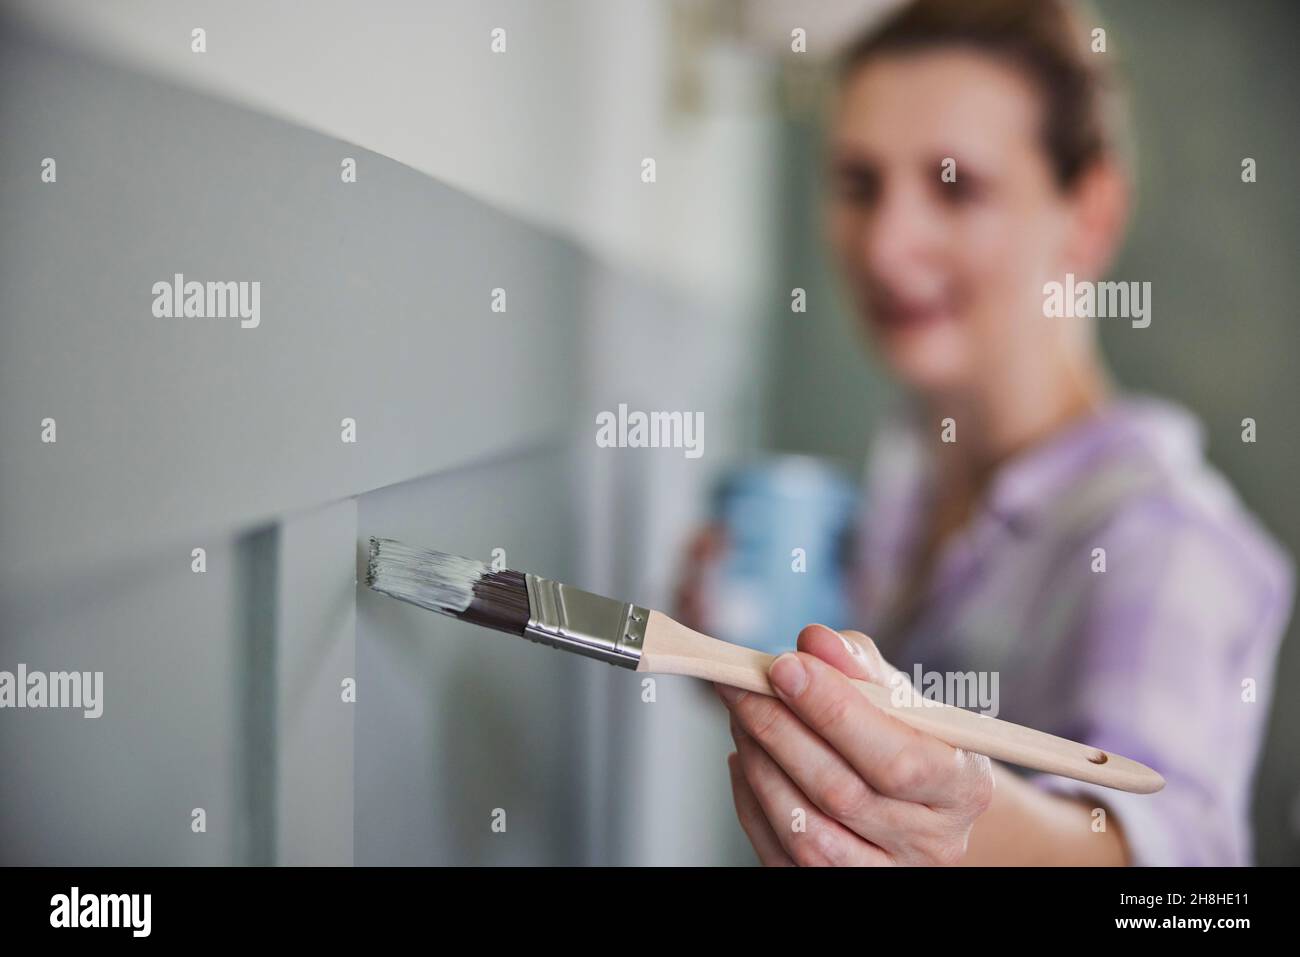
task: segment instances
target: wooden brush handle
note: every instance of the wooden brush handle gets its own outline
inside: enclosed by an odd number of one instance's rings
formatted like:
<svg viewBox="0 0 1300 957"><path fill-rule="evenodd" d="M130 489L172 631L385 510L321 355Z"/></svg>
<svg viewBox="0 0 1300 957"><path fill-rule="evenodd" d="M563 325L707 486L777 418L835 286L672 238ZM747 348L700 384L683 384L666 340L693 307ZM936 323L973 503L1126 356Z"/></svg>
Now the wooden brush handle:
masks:
<svg viewBox="0 0 1300 957"><path fill-rule="evenodd" d="M1157 772L1131 759L1019 725L910 695L907 703L895 703L893 689L861 680L849 679L873 704L900 720L951 745L1023 767L1122 790L1150 794L1164 787L1164 780ZM775 694L766 675L775 656L705 636L656 611L650 611L638 671L692 676L771 696Z"/></svg>

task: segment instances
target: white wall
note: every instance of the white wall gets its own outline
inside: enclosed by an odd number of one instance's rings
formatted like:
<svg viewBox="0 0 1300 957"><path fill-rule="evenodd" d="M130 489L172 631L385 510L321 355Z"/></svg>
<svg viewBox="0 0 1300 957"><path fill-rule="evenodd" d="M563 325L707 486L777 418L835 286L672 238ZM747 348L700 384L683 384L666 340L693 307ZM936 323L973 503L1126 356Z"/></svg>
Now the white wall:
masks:
<svg viewBox="0 0 1300 957"><path fill-rule="evenodd" d="M673 58L675 4L654 0L369 0L187 0L13 0L11 7L52 36L380 152L532 222L556 230L597 254L702 293L751 296L763 273L774 143L763 97L768 60L728 41L704 39L685 62ZM702 93L702 111L679 108L677 69L688 70ZM640 181L640 162L648 155L658 163L658 182L650 187ZM489 52L489 32L497 26L507 29L507 54ZM207 53L190 52L190 30L207 30Z"/></svg>

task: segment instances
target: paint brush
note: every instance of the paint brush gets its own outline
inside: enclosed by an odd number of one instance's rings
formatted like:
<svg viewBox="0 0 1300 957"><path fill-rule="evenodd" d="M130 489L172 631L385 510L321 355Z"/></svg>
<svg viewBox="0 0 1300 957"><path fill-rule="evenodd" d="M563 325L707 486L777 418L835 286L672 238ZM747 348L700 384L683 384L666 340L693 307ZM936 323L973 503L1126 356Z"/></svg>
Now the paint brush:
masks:
<svg viewBox="0 0 1300 957"><path fill-rule="evenodd" d="M458 619L644 673L687 675L767 695L775 695L766 675L775 656L705 636L659 612L592 593L536 575L509 570L494 571L481 562L388 539L371 538L366 583L375 591ZM1027 768L1135 793L1154 793L1165 785L1159 773L1131 759L1050 734L920 697L909 685L905 692L850 678L861 693L892 716L951 745Z"/></svg>

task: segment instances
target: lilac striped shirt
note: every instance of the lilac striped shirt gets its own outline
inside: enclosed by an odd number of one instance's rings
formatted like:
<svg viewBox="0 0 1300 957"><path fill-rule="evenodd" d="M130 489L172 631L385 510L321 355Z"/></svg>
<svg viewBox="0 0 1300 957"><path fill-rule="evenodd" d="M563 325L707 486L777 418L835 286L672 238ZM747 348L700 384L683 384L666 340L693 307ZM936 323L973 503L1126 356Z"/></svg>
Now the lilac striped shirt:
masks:
<svg viewBox="0 0 1300 957"><path fill-rule="evenodd" d="M920 610L904 624L890 622L909 555L917 541L934 467L915 431L901 421L881 431L869 459L855 588L858 618L894 664L914 678L984 672L986 692L996 686L996 716L1129 756L1160 771L1168 783L1158 795L1134 795L1045 775L1031 778L1039 787L1083 798L1120 821L1135 864L1240 865L1251 861L1249 814L1252 780L1269 709L1275 659L1292 608L1292 561L1243 507L1226 482L1204 459L1200 424L1182 407L1153 398L1129 397L1066 429L1001 467L973 520L942 548Z"/></svg>

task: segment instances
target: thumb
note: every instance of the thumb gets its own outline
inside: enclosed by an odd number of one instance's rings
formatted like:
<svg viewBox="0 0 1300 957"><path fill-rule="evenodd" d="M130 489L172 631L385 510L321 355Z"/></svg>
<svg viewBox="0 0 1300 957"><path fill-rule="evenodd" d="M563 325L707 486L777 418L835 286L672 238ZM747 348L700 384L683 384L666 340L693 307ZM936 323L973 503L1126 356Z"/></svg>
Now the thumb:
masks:
<svg viewBox="0 0 1300 957"><path fill-rule="evenodd" d="M851 678L869 681L889 688L901 678L904 682L907 678L885 660L872 640L862 632L849 630L839 632L820 624L810 624L799 633L797 645L799 650L819 658Z"/></svg>

